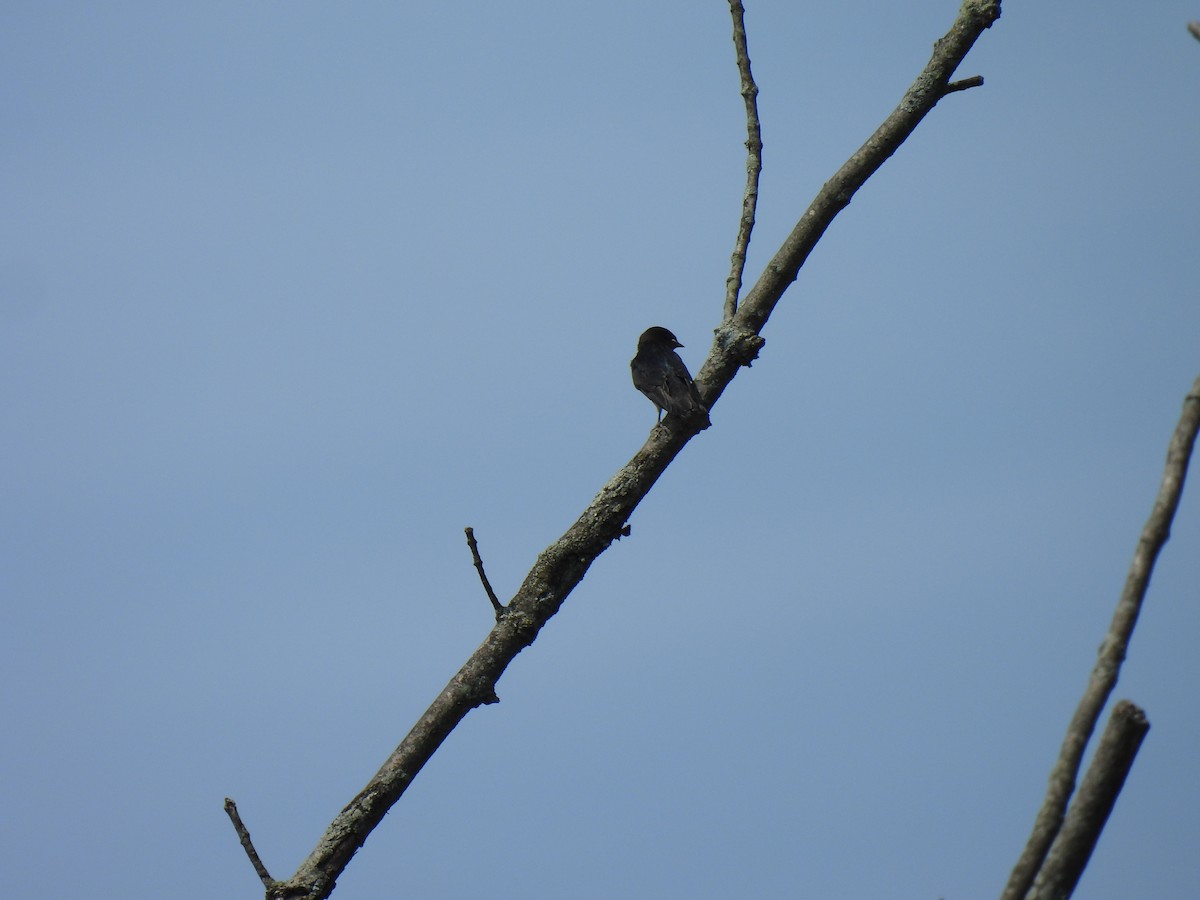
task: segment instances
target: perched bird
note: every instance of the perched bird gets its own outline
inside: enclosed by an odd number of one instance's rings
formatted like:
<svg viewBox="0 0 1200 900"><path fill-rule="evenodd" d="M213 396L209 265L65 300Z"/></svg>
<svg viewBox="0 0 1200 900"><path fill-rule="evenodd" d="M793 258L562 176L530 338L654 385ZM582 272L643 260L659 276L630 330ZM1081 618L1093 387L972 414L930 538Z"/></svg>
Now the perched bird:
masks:
<svg viewBox="0 0 1200 900"><path fill-rule="evenodd" d="M695 384L681 358L675 353L675 349L683 346L669 330L660 326L654 326L643 332L639 339L637 353L630 363L634 386L655 404L660 423L664 412L685 418L701 413L707 423L708 413L701 401Z"/></svg>

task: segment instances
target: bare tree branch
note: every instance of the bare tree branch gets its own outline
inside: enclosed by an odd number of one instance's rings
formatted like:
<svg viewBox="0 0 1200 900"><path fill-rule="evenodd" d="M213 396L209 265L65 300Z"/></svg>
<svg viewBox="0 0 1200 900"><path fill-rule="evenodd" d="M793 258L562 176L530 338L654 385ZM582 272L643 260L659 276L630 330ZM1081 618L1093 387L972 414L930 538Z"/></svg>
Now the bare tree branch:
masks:
<svg viewBox="0 0 1200 900"><path fill-rule="evenodd" d="M248 830L242 821L235 802L227 797L224 802L224 808L232 823L243 847L252 865L268 892L273 888L275 882L262 862L253 844Z"/></svg>
<svg viewBox="0 0 1200 900"><path fill-rule="evenodd" d="M1060 900L1071 896L1086 866L1117 799L1143 740L1150 727L1143 710L1126 699L1115 705L1094 757L1067 812L1063 825L1048 852L1044 863L1026 900Z"/></svg>
<svg viewBox="0 0 1200 900"><path fill-rule="evenodd" d="M357 851L451 731L474 707L498 701L494 686L511 661L532 642L601 553L625 530L629 517L673 459L705 423L671 416L652 430L646 444L605 485L566 533L541 553L499 621L366 786L335 818L311 853L288 882L276 882L267 892L268 900L319 900L330 895L338 878ZM709 410L741 368L752 363L763 343L758 333L825 229L856 192L936 105L957 66L979 37L1000 15L1000 0L965 0L949 32L935 44L933 56L887 120L824 186L732 318L721 322L711 351L697 379L702 401Z"/></svg>
<svg viewBox="0 0 1200 900"><path fill-rule="evenodd" d="M1182 413L1169 445L1165 469L1153 509L1140 537L1126 582L1082 699L1070 723L1058 758L1051 772L1048 790L1026 847L1017 863L1001 896L1002 900L1023 900L1033 884L1048 851L1062 827L1066 807L1074 788L1082 756L1102 710L1116 684L1158 554L1169 538L1170 528L1181 494L1200 422L1200 378L1197 378L1185 400Z"/></svg>
<svg viewBox="0 0 1200 900"><path fill-rule="evenodd" d="M731 264L731 273L727 279L723 319L730 320L736 311L738 298L740 294L748 247L755 222L759 183L762 166L762 148L761 131L757 107L758 88L752 75L744 22L744 8L740 0L729 0L733 24L733 37L747 124L747 180Z"/></svg>
<svg viewBox="0 0 1200 900"><path fill-rule="evenodd" d="M493 607L497 621L504 615L504 609L487 578L472 527L466 527L464 530L469 548L472 555L474 564L486 593Z"/></svg>
<svg viewBox="0 0 1200 900"><path fill-rule="evenodd" d="M737 363L720 351L746 334L757 336L788 286L795 280L802 265L837 214L848 205L856 192L885 162L945 94L952 74L980 35L1001 16L1000 0L964 0L952 28L935 43L931 59L901 100L897 107L871 136L824 185L741 303L733 319L723 323L718 330L714 350L697 377L697 382L705 381L710 385L709 394L702 396L709 408L732 379Z"/></svg>
<svg viewBox="0 0 1200 900"><path fill-rule="evenodd" d="M1200 40L1200 21L1193 21L1188 23L1187 27L1189 32L1198 40Z"/></svg>

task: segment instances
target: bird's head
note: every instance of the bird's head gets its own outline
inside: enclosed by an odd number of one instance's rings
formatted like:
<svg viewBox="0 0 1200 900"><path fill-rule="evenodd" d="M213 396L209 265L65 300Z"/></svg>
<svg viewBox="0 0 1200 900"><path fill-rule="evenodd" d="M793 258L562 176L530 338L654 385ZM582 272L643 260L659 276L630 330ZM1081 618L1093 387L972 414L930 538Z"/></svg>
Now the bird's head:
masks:
<svg viewBox="0 0 1200 900"><path fill-rule="evenodd" d="M645 347L654 346L661 346L671 349L683 347L671 331L661 326L654 326L643 332L638 341L639 350Z"/></svg>

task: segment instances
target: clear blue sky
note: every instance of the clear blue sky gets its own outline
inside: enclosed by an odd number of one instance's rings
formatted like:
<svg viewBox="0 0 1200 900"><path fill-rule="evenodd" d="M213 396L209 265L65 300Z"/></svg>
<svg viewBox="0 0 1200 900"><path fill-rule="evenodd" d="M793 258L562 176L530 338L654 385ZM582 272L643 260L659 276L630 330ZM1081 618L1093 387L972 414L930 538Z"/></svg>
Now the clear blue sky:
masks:
<svg viewBox="0 0 1200 900"><path fill-rule="evenodd" d="M717 322L744 177L743 122L725 3L259 3L9 3L0 18L0 539L3 868L8 897L261 897L221 805L234 796L273 875L287 877L491 626L461 530L475 526L493 584L507 598L532 562L645 439L655 413L629 383L628 361L645 326L671 327L698 368ZM947 98L835 223L765 330L766 349L713 409L714 427L690 444L561 612L498 684L503 703L470 714L351 864L335 897L972 899L997 895L1024 841L1158 485L1167 440L1199 365L1200 45L1184 29L1200 5L1100 3L1010 3L958 74L984 74L987 86ZM957 2L746 2L767 152L751 280L815 192L895 104L953 18ZM1117 692L1145 706L1153 726L1078 897L1199 897L1200 494L1193 474Z"/></svg>

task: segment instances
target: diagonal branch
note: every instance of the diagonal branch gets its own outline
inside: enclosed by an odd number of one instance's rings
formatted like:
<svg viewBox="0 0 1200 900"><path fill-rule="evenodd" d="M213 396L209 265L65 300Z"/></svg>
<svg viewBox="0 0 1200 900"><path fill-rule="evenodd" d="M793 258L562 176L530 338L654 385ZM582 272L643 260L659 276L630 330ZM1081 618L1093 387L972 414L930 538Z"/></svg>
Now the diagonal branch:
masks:
<svg viewBox="0 0 1200 900"><path fill-rule="evenodd" d="M1020 900L1026 896L1062 826L1068 802L1072 794L1083 754L1103 708L1116 684L1158 555L1169 537L1171 524L1181 496L1190 459L1200 425L1200 380L1198 376L1185 400L1182 413L1169 445L1162 481L1151 514L1142 531L1124 587L1083 696L1072 718L1057 760L1051 772L1048 790L1027 844L1001 896L1001 900Z"/></svg>
<svg viewBox="0 0 1200 900"><path fill-rule="evenodd" d="M741 0L729 0L733 24L733 34L742 95L744 101L747 127L747 179L731 263L731 272L726 281L726 292L723 319L730 320L736 311L738 298L740 294L748 247L755 222L763 146L757 107L758 88L752 75L744 23L744 9Z"/></svg>
<svg viewBox="0 0 1200 900"><path fill-rule="evenodd" d="M1027 900L1054 900L1071 896L1087 864L1127 777L1142 742L1150 727L1143 710L1126 699L1115 705L1092 760L1066 815L1063 825L1050 848Z"/></svg>
<svg viewBox="0 0 1200 900"><path fill-rule="evenodd" d="M248 830L242 821L235 802L227 797L224 802L224 808L232 823L243 847L252 865L263 884L269 892L275 883L255 849Z"/></svg>
<svg viewBox="0 0 1200 900"><path fill-rule="evenodd" d="M702 423L671 416L650 434L644 446L605 485L566 533L541 553L500 620L366 786L335 818L311 853L288 882L276 882L267 893L268 900L319 900L328 896L350 860L452 730L476 706L496 702L495 685L511 661L532 642L601 553L624 531L629 517ZM950 31L936 43L932 58L903 98L899 107L822 189L731 320L722 322L709 356L696 380L704 402L710 409L741 368L752 363L764 341L757 334L824 230L871 174L876 171L941 99L952 73L977 39L1000 15L1000 0L965 0Z"/></svg>

